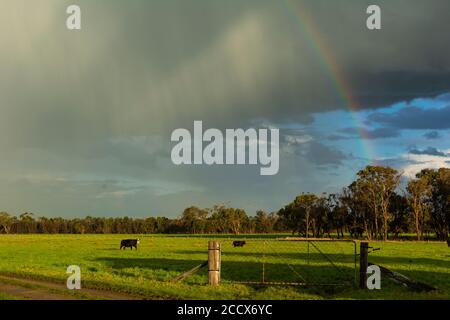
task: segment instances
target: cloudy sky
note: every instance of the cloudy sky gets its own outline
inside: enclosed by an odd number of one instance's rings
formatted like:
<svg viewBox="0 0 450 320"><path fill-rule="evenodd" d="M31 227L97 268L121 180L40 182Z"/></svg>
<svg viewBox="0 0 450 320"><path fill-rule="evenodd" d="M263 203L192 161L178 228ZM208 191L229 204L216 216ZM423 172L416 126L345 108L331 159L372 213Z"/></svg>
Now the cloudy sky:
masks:
<svg viewBox="0 0 450 320"><path fill-rule="evenodd" d="M450 2L446 0L398 0L380 1L350 0L132 0L128 1L110 0L0 0L0 209L16 214L27 211L46 216L178 216L185 207L192 205L204 207L219 203L245 208L252 215L257 209L276 210L302 192L336 192L354 180L356 171L371 163L390 165L412 177L421 168L450 166ZM176 167L170 160L171 147L170 134L176 128L192 129L194 120L202 120L205 128L280 128L280 170L278 175L261 177L258 166ZM82 9L82 31L68 31L65 26L67 5L76 3ZM370 31L365 27L366 9L369 4L379 4L382 9L382 30Z"/></svg>

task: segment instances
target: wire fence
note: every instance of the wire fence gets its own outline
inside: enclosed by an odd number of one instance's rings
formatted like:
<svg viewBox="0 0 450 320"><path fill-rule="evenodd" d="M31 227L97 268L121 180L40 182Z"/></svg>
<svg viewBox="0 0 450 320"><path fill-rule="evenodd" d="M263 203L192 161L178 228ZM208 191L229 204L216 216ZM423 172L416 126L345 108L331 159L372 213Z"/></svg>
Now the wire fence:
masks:
<svg viewBox="0 0 450 320"><path fill-rule="evenodd" d="M220 243L221 257L220 282L225 283L236 283L262 285L325 286L353 286L357 284L359 277L359 271L357 267L357 243L352 240L340 240L310 239L243 236L239 238L235 237L213 236L203 236L143 237L138 251L121 251L118 256L107 259L103 262L107 263L116 274L126 276L137 276L147 279L163 281L186 281L192 284L208 284L208 270L205 263L208 259L208 242L214 240ZM118 250L117 245L118 241L111 241L111 250ZM233 246L234 241L245 241L244 246Z"/></svg>
<svg viewBox="0 0 450 320"><path fill-rule="evenodd" d="M357 261L356 242L343 240L294 239L243 239L244 245L235 247L232 240L221 241L222 261L221 277L223 282L270 285L325 286L354 286L357 282Z"/></svg>

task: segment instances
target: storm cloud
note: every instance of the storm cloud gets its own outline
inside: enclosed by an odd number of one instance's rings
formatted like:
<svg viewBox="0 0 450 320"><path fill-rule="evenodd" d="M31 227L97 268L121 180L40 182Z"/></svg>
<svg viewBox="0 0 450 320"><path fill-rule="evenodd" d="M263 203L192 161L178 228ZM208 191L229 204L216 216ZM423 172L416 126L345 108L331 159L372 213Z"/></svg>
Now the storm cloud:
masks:
<svg viewBox="0 0 450 320"><path fill-rule="evenodd" d="M329 140L337 140L354 139L354 138L371 140L398 137L400 134L400 130L396 128L387 127L371 129L360 127L350 127L346 128L339 129L337 135L336 133L329 136L328 137Z"/></svg>
<svg viewBox="0 0 450 320"><path fill-rule="evenodd" d="M389 114L376 111L397 102L438 95L450 91L450 44L447 40L449 0L415 1L389 0L379 1L357 0L337 1L315 0L248 0L236 1L200 0L139 0L127 2L116 0L79 0L83 18L81 31L70 31L65 28L66 8L72 0L2 0L0 4L0 111L0 147L4 156L0 166L0 179L3 184L1 199L11 211L38 209L45 212L76 215L79 211L97 214L118 214L126 209L140 215L150 207L162 214L175 215L192 202L205 206L215 201L229 201L252 210L263 207L273 209L300 191L330 190L348 181L332 180L317 167L340 167L351 158L348 153L324 142L310 130L316 115L335 110L349 110L351 97L353 111L373 111L367 119L378 128L356 128L347 123L343 125L346 129L336 132L335 141L356 137L355 130L365 131L365 139L398 138L402 129L440 130L450 128L450 107L428 110L413 106ZM255 168L174 168L170 161L170 132L177 128L191 128L194 120L202 120L206 126L220 129L245 127L266 123L282 129L283 151L279 175L268 180L260 179ZM382 31L368 31L365 25L368 4L379 4L382 8ZM291 127L303 127L301 134L292 134ZM114 181L107 189L101 188L102 181Z"/></svg>
<svg viewBox="0 0 450 320"><path fill-rule="evenodd" d="M423 137L427 139L428 140L433 140L441 138L441 134L437 131L430 131L423 134Z"/></svg>
<svg viewBox="0 0 450 320"><path fill-rule="evenodd" d="M394 113L374 113L368 116L368 120L371 122L400 129L450 129L450 105L442 108L433 108L427 109L411 106L406 107Z"/></svg>
<svg viewBox="0 0 450 320"><path fill-rule="evenodd" d="M444 152L440 151L436 148L432 147L427 147L427 148L422 150L416 149L412 149L408 152L411 154L420 155L427 155L444 157L448 157L449 155Z"/></svg>

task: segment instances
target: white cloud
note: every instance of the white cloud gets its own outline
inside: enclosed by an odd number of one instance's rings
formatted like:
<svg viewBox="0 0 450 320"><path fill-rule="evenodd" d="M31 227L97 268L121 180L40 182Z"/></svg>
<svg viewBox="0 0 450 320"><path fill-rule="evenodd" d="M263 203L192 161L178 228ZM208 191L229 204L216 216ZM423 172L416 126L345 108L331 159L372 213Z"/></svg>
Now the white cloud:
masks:
<svg viewBox="0 0 450 320"><path fill-rule="evenodd" d="M423 169L438 169L444 167L449 167L448 162L450 158L445 156L429 155L421 155L413 154L407 153L409 154L403 154L401 158L409 162L399 170L403 171L405 176L412 178L419 172ZM449 154L450 149L443 152Z"/></svg>

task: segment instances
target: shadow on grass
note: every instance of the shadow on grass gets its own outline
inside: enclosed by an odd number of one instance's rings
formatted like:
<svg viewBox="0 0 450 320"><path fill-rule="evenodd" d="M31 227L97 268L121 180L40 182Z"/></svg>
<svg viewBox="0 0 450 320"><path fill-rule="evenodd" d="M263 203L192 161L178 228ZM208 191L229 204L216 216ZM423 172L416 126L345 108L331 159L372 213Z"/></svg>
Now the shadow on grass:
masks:
<svg viewBox="0 0 450 320"><path fill-rule="evenodd" d="M234 248L222 248L222 257L231 260L234 258L238 260L248 257L263 258L269 259L274 258L281 259L297 259L301 261L307 261L316 262L320 261L327 262L327 258L334 263L354 263L355 259L354 253L330 253L322 251L323 254L312 248L310 254L304 251L300 252L285 252L281 251L275 252L269 247L266 252L264 248L255 249L247 252L248 248ZM369 255L369 261L376 264L385 265L409 265L415 269L422 269L425 267L428 269L436 268L437 266L450 268L450 261L432 258L401 257L385 256L380 256L374 253ZM196 254L201 254L205 252L204 250L177 250L176 253L189 255ZM359 256L355 256L358 263L359 263ZM448 275L450 278L450 271Z"/></svg>
<svg viewBox="0 0 450 320"><path fill-rule="evenodd" d="M339 272L332 266L303 264L292 266L285 263L264 263L264 279L263 275L263 263L247 261L230 261L222 260L222 268L221 277L224 283L243 282L255 288L262 287L256 284L263 281L281 283L301 283L306 282L307 286L296 286L296 290L313 293L328 297L338 294L350 295L358 290L355 285L358 275L352 267L342 267ZM125 273L127 268L138 268L155 272L155 273L166 272L174 276L182 273L206 261L201 259L189 260L162 258L125 258L101 257L93 260L105 264L121 274ZM448 273L422 270L407 272L403 270L397 270L417 281L422 281L435 287L439 290L426 296L430 298L438 295L450 298L450 277ZM387 294L400 290L406 294L411 291L385 278L382 285ZM197 273L197 277L203 278L202 283L207 283L207 266ZM382 261L376 261L381 265L385 266L389 263L395 263L397 258L389 258ZM392 270L396 271L394 266L388 266ZM173 276L161 280L167 281Z"/></svg>
<svg viewBox="0 0 450 320"><path fill-rule="evenodd" d="M225 281L236 282L260 282L264 281L269 282L306 283L312 285L320 284L353 285L355 278L355 271L353 268L341 267L339 270L332 266L319 266L297 265L293 266L285 263L264 263L264 272L262 268L263 263L240 261L228 261L222 260L221 278ZM175 274L180 274L204 262L204 260L187 260L156 258L119 258L105 257L95 259L96 262L102 262L114 269L119 270L129 268L138 268L156 271L161 271L161 270Z"/></svg>

